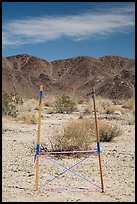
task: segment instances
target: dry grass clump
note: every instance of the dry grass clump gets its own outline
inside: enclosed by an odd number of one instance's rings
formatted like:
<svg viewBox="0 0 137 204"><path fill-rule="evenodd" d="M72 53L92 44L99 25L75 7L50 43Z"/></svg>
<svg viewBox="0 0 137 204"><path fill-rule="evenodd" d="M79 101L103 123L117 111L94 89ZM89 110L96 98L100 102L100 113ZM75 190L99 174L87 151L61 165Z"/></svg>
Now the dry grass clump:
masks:
<svg viewBox="0 0 137 204"><path fill-rule="evenodd" d="M19 113L24 112L31 112L35 110L35 108L39 106L39 101L35 99L24 99L24 100L23 104L19 107Z"/></svg>
<svg viewBox="0 0 137 204"><path fill-rule="evenodd" d="M34 114L36 113L27 112L23 112L25 113L20 113L18 117L17 118L18 121L21 121L25 124L37 124L38 120L37 117L38 119L38 115Z"/></svg>
<svg viewBox="0 0 137 204"><path fill-rule="evenodd" d="M114 104L113 104L112 100L108 99L105 99L99 96L97 97L96 98L96 111L102 113L113 113L115 108ZM85 114L89 114L94 111L94 108L93 99L91 100L87 100L86 105L86 106L83 113Z"/></svg>
<svg viewBox="0 0 137 204"><path fill-rule="evenodd" d="M71 121L66 124L64 124L62 129L59 133L59 129L57 132L56 130L56 134L54 138L54 149L62 151L65 150L73 151L74 150L79 150L88 149L91 144L94 140L94 135L92 131L90 130L92 129L91 125L92 125L91 121L87 119L82 119L84 120L79 120Z"/></svg>
<svg viewBox="0 0 137 204"><path fill-rule="evenodd" d="M131 98L125 101L123 101L123 103L122 107L128 109L134 113L135 111L135 99L133 98Z"/></svg>
<svg viewBox="0 0 137 204"><path fill-rule="evenodd" d="M55 113L55 109L56 97L54 96L47 96L43 101L43 107L45 110L47 114L51 114Z"/></svg>
<svg viewBox="0 0 137 204"><path fill-rule="evenodd" d="M106 114L116 114L120 115L125 114L125 110L120 107L112 105L113 106L108 106L105 111Z"/></svg>
<svg viewBox="0 0 137 204"><path fill-rule="evenodd" d="M97 111L101 113L112 114L116 114L120 115L125 114L125 110L119 105L115 104L117 103L115 102L110 99L106 99L99 97L97 97Z"/></svg>
<svg viewBox="0 0 137 204"><path fill-rule="evenodd" d="M43 101L43 105L46 107L53 107L55 103L56 99L55 96L49 96L47 95L45 99Z"/></svg>
<svg viewBox="0 0 137 204"><path fill-rule="evenodd" d="M122 130L119 128L118 124L117 124L113 122L109 122L106 120L102 120L101 122L100 120L99 127L99 133L100 141L103 142L109 142L111 141L116 137L122 134Z"/></svg>
<svg viewBox="0 0 137 204"><path fill-rule="evenodd" d="M110 110L113 106L114 108L114 105L111 99L106 99L99 96L97 97L96 98L96 108L98 112L103 112L103 113L107 111L109 107Z"/></svg>
<svg viewBox="0 0 137 204"><path fill-rule="evenodd" d="M49 107L47 108L46 109L46 113L49 114L54 114L55 112L54 107Z"/></svg>
<svg viewBox="0 0 137 204"><path fill-rule="evenodd" d="M94 142L96 141L96 135L95 122L94 120L86 119L81 119L83 120L79 120L71 121L64 125L63 126L62 130L58 131L56 131L56 134L54 138L53 144L53 149L56 150L61 151L66 150L70 151L77 150L89 149L93 143ZM122 132L118 125L113 123L107 122L109 121L103 120L105 121L99 121L99 131L100 141L103 142L108 142L112 141L112 139L120 135Z"/></svg>
<svg viewBox="0 0 137 204"><path fill-rule="evenodd" d="M109 114L116 114L120 115L125 114L125 112L124 108L120 107L119 105L115 105L111 99L106 99L99 96L98 96L96 100L96 111L100 113ZM85 107L83 111L83 113L84 115L88 114L92 114L90 113L94 112L94 107L93 100L88 100L86 103Z"/></svg>

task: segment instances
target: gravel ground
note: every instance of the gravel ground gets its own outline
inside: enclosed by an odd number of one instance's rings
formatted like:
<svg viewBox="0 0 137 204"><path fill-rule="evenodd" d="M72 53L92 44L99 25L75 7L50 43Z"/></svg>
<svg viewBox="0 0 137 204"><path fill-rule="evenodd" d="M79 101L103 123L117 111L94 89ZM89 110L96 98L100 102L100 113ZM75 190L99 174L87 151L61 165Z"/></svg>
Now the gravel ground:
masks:
<svg viewBox="0 0 137 204"><path fill-rule="evenodd" d="M102 161L102 168L105 192L102 193L94 189L90 192L86 191L84 192L78 191L72 192L66 191L58 192L46 191L47 187L45 185L46 181L49 180L60 173L63 169L53 165L52 163L44 158L40 158L39 177L39 186L42 186L37 193L35 190L35 164L33 160L35 152L33 151L35 148L37 140L37 124L25 124L12 120L3 118L2 150L2 201L5 202L17 201L32 202L76 202L135 202L135 125L128 125L123 118L117 119L115 116L114 120L121 129L123 133L112 141L108 143L104 142L101 143ZM45 143L50 146L49 140L51 140L56 127L60 127L63 123L69 120L74 120L78 118L78 113L68 114L48 114L44 113L42 118L41 135L41 143ZM84 176L91 181L100 186L100 177L98 159L97 154L77 166L73 170ZM61 186L67 188L67 189L77 187L92 187L88 183L77 177L73 174L68 172L51 182L48 188L52 189ZM68 167L79 161L79 158L69 158L65 157L61 159L57 158L56 161Z"/></svg>

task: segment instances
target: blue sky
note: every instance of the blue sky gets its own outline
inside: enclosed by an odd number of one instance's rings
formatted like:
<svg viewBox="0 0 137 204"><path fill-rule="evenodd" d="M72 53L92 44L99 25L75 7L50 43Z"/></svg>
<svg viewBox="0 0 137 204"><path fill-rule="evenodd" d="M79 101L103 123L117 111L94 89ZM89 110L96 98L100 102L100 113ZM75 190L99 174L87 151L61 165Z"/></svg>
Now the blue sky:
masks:
<svg viewBox="0 0 137 204"><path fill-rule="evenodd" d="M51 61L61 59L65 59L80 56L84 56L99 57L109 55L114 55L131 58L135 58L135 2L2 2L2 56L10 56L20 54L28 54L42 58Z"/></svg>

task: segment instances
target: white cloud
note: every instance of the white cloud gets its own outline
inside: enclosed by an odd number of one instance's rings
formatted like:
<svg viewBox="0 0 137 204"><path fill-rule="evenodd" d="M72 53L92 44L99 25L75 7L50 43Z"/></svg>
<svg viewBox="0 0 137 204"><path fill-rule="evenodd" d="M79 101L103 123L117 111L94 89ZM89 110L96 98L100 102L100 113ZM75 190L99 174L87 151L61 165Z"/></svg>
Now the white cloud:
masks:
<svg viewBox="0 0 137 204"><path fill-rule="evenodd" d="M134 6L131 5L130 7L124 7L102 10L104 11L94 12L90 11L90 12L77 15L59 16L54 17L48 16L33 18L29 18L22 20L15 20L8 22L3 25L2 41L3 47L10 46L15 46L23 44L38 43L42 43L59 38L63 37L63 36L71 38L76 41L77 41L92 37L99 37L108 35L115 32L130 32L135 25Z"/></svg>

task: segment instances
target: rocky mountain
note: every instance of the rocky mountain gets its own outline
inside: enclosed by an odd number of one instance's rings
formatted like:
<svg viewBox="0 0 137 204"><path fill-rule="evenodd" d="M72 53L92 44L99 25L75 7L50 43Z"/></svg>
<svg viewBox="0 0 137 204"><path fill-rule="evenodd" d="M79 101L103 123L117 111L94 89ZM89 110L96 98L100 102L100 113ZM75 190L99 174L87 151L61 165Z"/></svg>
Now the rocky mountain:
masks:
<svg viewBox="0 0 137 204"><path fill-rule="evenodd" d="M95 57L81 56L68 59L57 60L50 62L46 60L26 54L7 57L2 57L2 91L8 93L15 92L23 97L32 98L37 98L39 93L39 85L42 84L44 88L44 94L50 94L52 95L65 93L69 94L70 93L81 94L85 96L90 94L93 86L95 86L97 94L104 97L116 99L126 99L133 97L134 93L135 85L135 60L122 57L118 56L107 56L96 58Z"/></svg>

